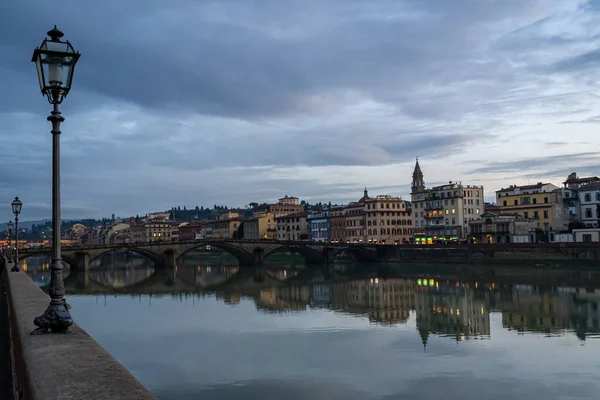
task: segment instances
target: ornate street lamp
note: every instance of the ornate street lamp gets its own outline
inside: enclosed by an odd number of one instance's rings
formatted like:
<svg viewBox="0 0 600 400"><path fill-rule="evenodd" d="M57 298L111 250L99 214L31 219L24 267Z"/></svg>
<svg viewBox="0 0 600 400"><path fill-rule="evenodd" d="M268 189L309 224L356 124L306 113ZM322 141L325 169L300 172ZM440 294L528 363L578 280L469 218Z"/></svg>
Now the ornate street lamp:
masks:
<svg viewBox="0 0 600 400"><path fill-rule="evenodd" d="M11 259L12 261L12 231L13 225L12 221L9 221L7 225L8 235L8 244L9 254L7 255L10 261Z"/></svg>
<svg viewBox="0 0 600 400"><path fill-rule="evenodd" d="M14 272L19 271L18 265L19 261L19 239L18 216L21 212L22 204L17 195L11 204L13 213L15 216L15 239L16 247L15 245L16 250L13 268L10 269Z"/></svg>
<svg viewBox="0 0 600 400"><path fill-rule="evenodd" d="M41 92L53 106L53 110L47 120L52 122L52 242L51 277L49 291L51 299L50 304L43 314L34 319L34 324L39 327L32 333L44 333L49 329L53 332L66 332L73 322L64 298L64 284L62 274L63 267L61 256L61 222L60 199L60 126L64 119L59 111L59 106L70 91L75 66L80 56L68 41L62 41L63 33L55 27L47 33L50 39L45 39L40 46L34 50L32 60L36 65Z"/></svg>

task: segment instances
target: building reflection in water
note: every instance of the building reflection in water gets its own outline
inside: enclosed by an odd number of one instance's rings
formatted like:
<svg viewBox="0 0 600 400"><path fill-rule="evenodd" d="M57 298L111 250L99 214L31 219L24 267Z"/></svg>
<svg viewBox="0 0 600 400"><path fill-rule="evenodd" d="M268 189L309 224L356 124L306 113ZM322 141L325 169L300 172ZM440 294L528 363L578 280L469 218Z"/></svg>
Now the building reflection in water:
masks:
<svg viewBox="0 0 600 400"><path fill-rule="evenodd" d="M440 282L430 279L421 279L417 281L415 300L416 318L417 328L421 334L424 346L426 345L428 333L432 333L437 335L453 337L457 341L466 340L473 337L490 337L490 321L488 305L483 291L476 291L469 283L455 282Z"/></svg>
<svg viewBox="0 0 600 400"><path fill-rule="evenodd" d="M502 321L504 327L522 332L527 331L535 331L550 334L561 334L567 330L575 331L578 336L583 339L586 334L600 334L598 303L600 299L600 290L596 289L572 288L543 288L526 285L514 285L511 300L502 305Z"/></svg>
<svg viewBox="0 0 600 400"><path fill-rule="evenodd" d="M113 257L96 262L85 277L95 284L73 292L96 294L126 294L140 296L140 305L151 305L151 296L175 296L182 301L194 301L199 297L212 296L230 305L239 304L244 298L252 300L260 312L288 313L322 308L369 319L373 323L387 325L405 324L412 320L425 346L431 335L451 338L456 341L490 338L490 313L500 313L503 327L520 333L531 332L556 335L575 334L581 339L600 335L600 289L568 287L545 287L526 285L499 285L465 281L441 280L434 278L396 278L388 279L374 278L346 280L339 278L334 282L311 278L304 281L296 268L270 269L267 275L271 278L257 282L254 270L233 265L209 265L187 262L181 263L176 271L157 270L144 259ZM49 280L48 258L32 258L21 261L21 267L39 286L45 286ZM65 270L65 283L69 281L70 272ZM236 286L245 278L243 290Z"/></svg>

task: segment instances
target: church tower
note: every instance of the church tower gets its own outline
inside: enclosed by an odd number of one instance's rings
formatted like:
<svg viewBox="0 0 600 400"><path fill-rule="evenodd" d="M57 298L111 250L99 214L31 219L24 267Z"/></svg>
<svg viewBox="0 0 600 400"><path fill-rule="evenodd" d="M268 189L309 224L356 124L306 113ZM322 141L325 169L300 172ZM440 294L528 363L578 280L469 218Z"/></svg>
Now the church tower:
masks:
<svg viewBox="0 0 600 400"><path fill-rule="evenodd" d="M415 166L412 177L413 177L412 183L411 185L412 193L417 193L425 191L425 184L423 174L422 172L417 157Z"/></svg>

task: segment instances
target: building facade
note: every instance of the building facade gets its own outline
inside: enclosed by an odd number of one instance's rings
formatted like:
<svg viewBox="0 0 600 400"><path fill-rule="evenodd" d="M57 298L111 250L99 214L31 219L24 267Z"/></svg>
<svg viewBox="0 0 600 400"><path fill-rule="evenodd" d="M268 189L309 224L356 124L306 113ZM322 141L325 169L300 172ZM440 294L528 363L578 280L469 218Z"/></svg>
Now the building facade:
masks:
<svg viewBox="0 0 600 400"><path fill-rule="evenodd" d="M470 221L470 241L473 243L528 243L533 242L534 232L537 226L537 220L529 218L524 218L515 214L511 215L506 215L490 212L482 213L481 218Z"/></svg>
<svg viewBox="0 0 600 400"><path fill-rule="evenodd" d="M327 242L331 241L330 220L329 215L329 211L323 211L317 213L309 214L307 217L309 230L310 240L314 242Z"/></svg>
<svg viewBox="0 0 600 400"><path fill-rule="evenodd" d="M581 208L581 202L580 189L592 183L600 183L600 178L595 176L591 177L579 177L576 172L572 172L563 183L563 202L569 213L569 221L583 221L584 216L583 215L584 212Z"/></svg>
<svg viewBox="0 0 600 400"><path fill-rule="evenodd" d="M301 213L293 214L275 217L275 221L277 226L277 240L287 240L294 241L307 240L309 239L307 219L307 215L306 211Z"/></svg>
<svg viewBox="0 0 600 400"><path fill-rule="evenodd" d="M274 204L261 204L255 208L255 214L260 214L269 213L276 217L292 214L300 213L305 211L303 206L299 204L299 199L295 197L291 197L287 196L280 198L278 203Z"/></svg>
<svg viewBox="0 0 600 400"><path fill-rule="evenodd" d="M239 227L242 221L241 219L236 217L237 218L228 218L220 219L208 222L206 226L205 239L232 239L235 233Z"/></svg>
<svg viewBox="0 0 600 400"><path fill-rule="evenodd" d="M341 242L345 242L346 228L346 219L344 213L343 208L339 207L329 211L329 221L330 229L331 241L335 243Z"/></svg>
<svg viewBox="0 0 600 400"><path fill-rule="evenodd" d="M279 204L286 205L292 205L296 206L299 205L299 198L291 196L285 195L284 197L280 198L279 199Z"/></svg>
<svg viewBox="0 0 600 400"><path fill-rule="evenodd" d="M582 186L579 190L579 198L581 210L581 221L587 228L596 228L600 227L600 182L595 182Z"/></svg>
<svg viewBox="0 0 600 400"><path fill-rule="evenodd" d="M173 228L178 226L177 223L168 220L168 214L155 217L139 223L135 223L129 226L129 230L131 238L131 242L143 242L166 241L171 241L172 239Z"/></svg>
<svg viewBox="0 0 600 400"><path fill-rule="evenodd" d="M532 218L537 220L537 228L546 232L553 231L567 230L569 221L568 210L563 203L562 190L550 183L546 183L538 182L537 184L521 186L513 185L496 191L496 202L500 207L500 213L505 214L517 214L524 218Z"/></svg>
<svg viewBox="0 0 600 400"><path fill-rule="evenodd" d="M451 181L447 184L426 189L421 169L417 159L413 175L413 180L411 186L411 199L413 230L413 241L418 244L429 244L443 242L449 242L466 241L469 237L470 231L469 222L479 219L484 209L484 191L483 186L469 185Z"/></svg>
<svg viewBox="0 0 600 400"><path fill-rule="evenodd" d="M366 236L365 241L369 243L392 244L401 244L410 243L413 232L413 226L410 207L401 197L395 197L387 195L381 195L371 198L367 196L364 206L364 210L366 222Z"/></svg>
<svg viewBox="0 0 600 400"><path fill-rule="evenodd" d="M244 229L243 230L243 239L249 240L270 239L272 240L277 238L277 225L274 217L271 213L267 213L260 215L256 215L248 219L243 222Z"/></svg>
<svg viewBox="0 0 600 400"><path fill-rule="evenodd" d="M365 205L368 198L369 200L367 189L365 188L363 197L356 202L351 202L343 207L345 218L345 230L343 238L343 241L353 243L364 243L367 239L366 234Z"/></svg>

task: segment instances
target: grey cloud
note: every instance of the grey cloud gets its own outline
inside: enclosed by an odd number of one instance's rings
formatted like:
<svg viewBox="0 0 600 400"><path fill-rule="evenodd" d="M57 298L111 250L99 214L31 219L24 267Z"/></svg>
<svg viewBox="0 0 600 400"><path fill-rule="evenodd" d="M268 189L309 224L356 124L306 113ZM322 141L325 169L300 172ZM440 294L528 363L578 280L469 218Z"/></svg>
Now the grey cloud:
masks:
<svg viewBox="0 0 600 400"><path fill-rule="evenodd" d="M571 163L574 169L583 162L587 162L592 160L596 161L600 153L598 152L585 152L585 153L557 155L540 157L506 162L489 162L486 166L469 171L469 174L496 173L515 172L524 172L536 168L544 167L558 163ZM546 171L539 171L537 176L543 176L548 174Z"/></svg>
<svg viewBox="0 0 600 400"><path fill-rule="evenodd" d="M452 154L468 153L471 147L498 143L525 118L574 119L572 114L592 107L594 92L568 86L547 73L547 58L537 47L567 50L592 41L595 33L571 35L549 29L561 20L563 1L504 1L500 2L413 0L393 2L353 1L183 1L172 2L132 0L124 3L111 0L106 3L65 2L56 22L82 54L72 92L61 107L66 119L63 128L63 198L72 204L85 204L93 210L71 208L70 213L135 214L180 204L238 204L279 196L283 190L310 199L341 201L353 200L369 182L329 186L300 176L284 181L271 179L267 171L296 166L343 168L351 166L383 166L424 156L441 163ZM40 95L30 55L48 29L47 9L52 6L40 1L20 1L2 6L8 21L0 26L0 44L5 54L0 69L10 95L0 99L1 133L6 146L17 151L0 153L0 163L11 167L10 173L0 175L0 202L22 193L31 202L47 204L50 192L50 128L45 118L51 108ZM407 194L408 176L400 178L396 194ZM483 175L497 170L486 166L474 170ZM7 213L0 206L0 218Z"/></svg>
<svg viewBox="0 0 600 400"><path fill-rule="evenodd" d="M590 117L583 119L579 120L567 121L563 121L559 123L563 124L596 124L600 123L600 117L598 114L597 116Z"/></svg>

